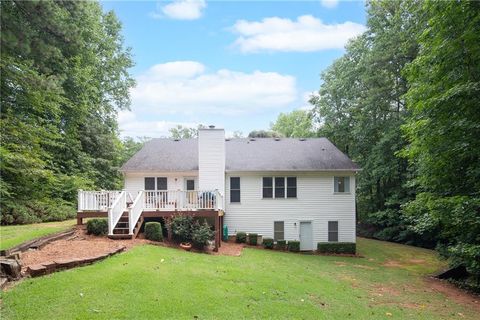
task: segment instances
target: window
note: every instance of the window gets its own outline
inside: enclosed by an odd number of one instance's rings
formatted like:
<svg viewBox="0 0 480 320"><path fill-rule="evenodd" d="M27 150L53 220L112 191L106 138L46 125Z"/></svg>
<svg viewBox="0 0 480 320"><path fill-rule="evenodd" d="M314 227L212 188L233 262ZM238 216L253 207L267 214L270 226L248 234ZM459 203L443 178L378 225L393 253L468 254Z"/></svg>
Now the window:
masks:
<svg viewBox="0 0 480 320"><path fill-rule="evenodd" d="M286 198L297 198L297 177L263 177L263 198L275 198L279 199Z"/></svg>
<svg viewBox="0 0 480 320"><path fill-rule="evenodd" d="M328 221L328 242L338 242L338 221Z"/></svg>
<svg viewBox="0 0 480 320"><path fill-rule="evenodd" d="M275 198L285 198L285 178L283 177L275 177Z"/></svg>
<svg viewBox="0 0 480 320"><path fill-rule="evenodd" d="M334 192L337 193L346 193L350 192L350 183L349 177L334 177Z"/></svg>
<svg viewBox="0 0 480 320"><path fill-rule="evenodd" d="M155 190L155 178L153 177L145 177L144 181L145 189L146 190Z"/></svg>
<svg viewBox="0 0 480 320"><path fill-rule="evenodd" d="M232 203L236 202L240 202L240 177L231 177L230 180L230 202Z"/></svg>
<svg viewBox="0 0 480 320"><path fill-rule="evenodd" d="M195 190L195 180L191 179L187 179L186 182L186 189L187 191L191 191Z"/></svg>
<svg viewBox="0 0 480 320"><path fill-rule="evenodd" d="M167 178L165 177L158 177L157 180L157 190L167 190Z"/></svg>
<svg viewBox="0 0 480 320"><path fill-rule="evenodd" d="M263 180L263 198L272 198L273 196L273 178L271 177L264 177Z"/></svg>
<svg viewBox="0 0 480 320"><path fill-rule="evenodd" d="M274 241L283 240L284 240L284 221L275 221L274 224Z"/></svg>
<svg viewBox="0 0 480 320"><path fill-rule="evenodd" d="M165 177L156 177L158 178L152 177L145 177L144 182L145 190L167 190L167 178Z"/></svg>
<svg viewBox="0 0 480 320"><path fill-rule="evenodd" d="M287 198L296 198L297 196L297 178L295 177L287 177Z"/></svg>

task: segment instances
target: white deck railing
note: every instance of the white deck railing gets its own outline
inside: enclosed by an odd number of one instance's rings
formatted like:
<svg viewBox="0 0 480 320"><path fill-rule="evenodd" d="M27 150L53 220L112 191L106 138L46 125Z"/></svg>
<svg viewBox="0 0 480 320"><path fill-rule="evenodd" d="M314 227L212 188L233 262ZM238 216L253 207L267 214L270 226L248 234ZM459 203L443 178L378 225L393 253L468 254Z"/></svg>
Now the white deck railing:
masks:
<svg viewBox="0 0 480 320"><path fill-rule="evenodd" d="M145 199L145 195L144 191L140 191L137 196L134 200L132 206L128 209L129 213L129 234L133 234L133 232L134 228L138 221L144 208Z"/></svg>
<svg viewBox="0 0 480 320"><path fill-rule="evenodd" d="M132 234L135 226L143 211L175 211L212 210L223 210L223 196L218 190L208 191L202 191L198 190L194 191L175 190L155 191L140 191L132 201L132 194L125 191L88 191L78 190L78 211L104 211L108 212L108 224L109 234L112 234L114 228L117 224L124 212L128 209L129 219L129 233ZM131 207L127 207L131 202Z"/></svg>
<svg viewBox="0 0 480 320"><path fill-rule="evenodd" d="M210 191L195 191L173 190L166 190L164 191L145 191L145 202L144 209L148 211L163 211L208 209L217 210L222 209L223 205L223 198L218 190Z"/></svg>
<svg viewBox="0 0 480 320"><path fill-rule="evenodd" d="M111 234L112 236L114 227L116 226L122 215L126 209L127 196L125 191L122 191L110 208L108 210L108 231L110 236Z"/></svg>
<svg viewBox="0 0 480 320"><path fill-rule="evenodd" d="M110 208L121 193L121 191L88 191L78 190L78 211L108 211L108 208Z"/></svg>

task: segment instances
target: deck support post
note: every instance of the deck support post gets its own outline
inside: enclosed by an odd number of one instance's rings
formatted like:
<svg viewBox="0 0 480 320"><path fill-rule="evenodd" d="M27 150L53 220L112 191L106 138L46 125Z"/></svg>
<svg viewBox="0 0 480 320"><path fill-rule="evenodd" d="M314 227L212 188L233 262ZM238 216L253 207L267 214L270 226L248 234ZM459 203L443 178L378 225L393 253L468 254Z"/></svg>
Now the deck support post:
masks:
<svg viewBox="0 0 480 320"><path fill-rule="evenodd" d="M83 218L81 217L77 217L77 225L83 225Z"/></svg>
<svg viewBox="0 0 480 320"><path fill-rule="evenodd" d="M220 245L220 229L219 231L220 225L220 217L221 216L217 215L215 217L215 243L214 252L218 252L218 249Z"/></svg>

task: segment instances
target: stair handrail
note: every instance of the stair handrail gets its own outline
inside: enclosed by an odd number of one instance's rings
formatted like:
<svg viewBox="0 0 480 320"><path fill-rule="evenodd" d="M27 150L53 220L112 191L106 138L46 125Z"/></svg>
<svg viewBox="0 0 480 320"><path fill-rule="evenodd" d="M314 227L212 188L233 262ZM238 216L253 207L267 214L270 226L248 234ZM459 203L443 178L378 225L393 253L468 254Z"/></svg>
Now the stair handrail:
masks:
<svg viewBox="0 0 480 320"><path fill-rule="evenodd" d="M118 197L115 200L112 205L108 209L108 229L109 235L113 235L113 230L115 226L116 226L122 215L126 209L126 192L122 191Z"/></svg>
<svg viewBox="0 0 480 320"><path fill-rule="evenodd" d="M133 203L128 210L129 218L129 234L133 234L133 231L142 213L144 208L145 198L145 194L143 190L141 190L137 195L133 202Z"/></svg>

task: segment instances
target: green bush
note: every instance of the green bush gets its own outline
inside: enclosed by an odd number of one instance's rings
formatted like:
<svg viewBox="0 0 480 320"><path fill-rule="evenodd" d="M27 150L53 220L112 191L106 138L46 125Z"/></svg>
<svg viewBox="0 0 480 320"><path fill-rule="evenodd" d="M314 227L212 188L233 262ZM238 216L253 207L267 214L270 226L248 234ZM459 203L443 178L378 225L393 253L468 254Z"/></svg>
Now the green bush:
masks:
<svg viewBox="0 0 480 320"><path fill-rule="evenodd" d="M253 233L249 233L248 238L248 244L251 245L255 246L257 245L258 235L259 234Z"/></svg>
<svg viewBox="0 0 480 320"><path fill-rule="evenodd" d="M206 221L205 220L203 224L201 224L197 221L193 224L192 229L192 236L191 234L192 242L193 246L200 250L204 249L205 246L208 245L209 241L213 240L215 236L215 233L210 227Z"/></svg>
<svg viewBox="0 0 480 320"><path fill-rule="evenodd" d="M174 240L181 242L191 242L192 240L193 217L184 215L178 215L174 216L169 224Z"/></svg>
<svg viewBox="0 0 480 320"><path fill-rule="evenodd" d="M288 251L295 252L299 252L300 250L300 241L288 241Z"/></svg>
<svg viewBox="0 0 480 320"><path fill-rule="evenodd" d="M236 242L239 243L246 243L247 236L245 232L237 232L236 235Z"/></svg>
<svg viewBox="0 0 480 320"><path fill-rule="evenodd" d="M88 234L92 234L97 236L104 235L108 233L108 223L106 219L90 219L92 220L88 220L86 225L87 231Z"/></svg>
<svg viewBox="0 0 480 320"><path fill-rule="evenodd" d="M274 247L274 240L271 238L263 238L263 245L265 249L273 249Z"/></svg>
<svg viewBox="0 0 480 320"><path fill-rule="evenodd" d="M282 250L282 251L286 250L287 245L287 241L285 240L277 240L277 242L275 246L275 249L278 250Z"/></svg>
<svg viewBox="0 0 480 320"><path fill-rule="evenodd" d="M161 223L159 222L148 222L146 223L145 224L145 238L149 240L156 241L163 241L163 236Z"/></svg>
<svg viewBox="0 0 480 320"><path fill-rule="evenodd" d="M325 253L346 254L355 254L356 252L356 244L354 243L338 242L326 242L328 243L319 242L317 245L317 251L320 253Z"/></svg>

